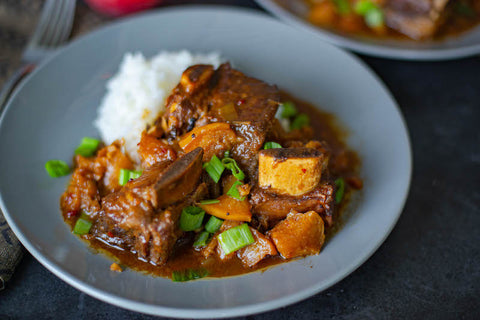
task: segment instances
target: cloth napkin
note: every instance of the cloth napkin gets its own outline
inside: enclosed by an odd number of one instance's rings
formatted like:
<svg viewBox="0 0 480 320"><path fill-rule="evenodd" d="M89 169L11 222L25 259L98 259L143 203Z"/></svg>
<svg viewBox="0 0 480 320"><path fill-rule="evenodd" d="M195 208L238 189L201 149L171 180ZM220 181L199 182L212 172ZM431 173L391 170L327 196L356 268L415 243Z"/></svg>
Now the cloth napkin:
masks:
<svg viewBox="0 0 480 320"><path fill-rule="evenodd" d="M23 255L23 247L15 236L13 232L8 225L5 219L1 210L0 211L0 290L4 289L7 281L11 278L14 272L15 268L20 261Z"/></svg>

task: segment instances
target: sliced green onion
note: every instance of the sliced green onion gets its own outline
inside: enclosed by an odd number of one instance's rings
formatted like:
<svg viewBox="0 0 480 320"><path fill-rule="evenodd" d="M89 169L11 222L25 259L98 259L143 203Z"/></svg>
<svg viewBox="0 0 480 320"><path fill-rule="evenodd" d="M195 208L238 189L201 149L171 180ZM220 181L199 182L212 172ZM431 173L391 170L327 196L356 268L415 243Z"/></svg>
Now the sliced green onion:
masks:
<svg viewBox="0 0 480 320"><path fill-rule="evenodd" d="M216 182L214 183L218 183L223 172L225 168L221 161L220 161L216 155L213 155L213 156L210 161L204 164L203 167L214 181Z"/></svg>
<svg viewBox="0 0 480 320"><path fill-rule="evenodd" d="M384 23L384 17L383 13L380 8L376 7L375 8L368 10L365 14L364 18L367 25L372 28L378 27L383 25Z"/></svg>
<svg viewBox="0 0 480 320"><path fill-rule="evenodd" d="M245 177L244 173L243 172L238 166L238 165L234 159L232 158L225 158L221 160L225 168L229 169L232 172L233 176L239 180L243 180Z"/></svg>
<svg viewBox="0 0 480 320"><path fill-rule="evenodd" d="M370 0L360 0L356 2L354 8L355 13L364 16L369 10L377 8L376 4L374 3Z"/></svg>
<svg viewBox="0 0 480 320"><path fill-rule="evenodd" d="M139 178L142 174L142 171L130 171L130 180Z"/></svg>
<svg viewBox="0 0 480 320"><path fill-rule="evenodd" d="M210 233L206 231L203 231L199 233L193 245L194 247L199 248L206 246L209 241Z"/></svg>
<svg viewBox="0 0 480 320"><path fill-rule="evenodd" d="M214 216L211 216L205 226L205 230L210 233L214 233L218 231L222 225L223 224L223 220L218 218Z"/></svg>
<svg viewBox="0 0 480 320"><path fill-rule="evenodd" d="M226 194L240 201L242 201L246 198L244 196L242 197L239 192L237 187L243 185L243 183L242 182L237 180L237 181L234 182Z"/></svg>
<svg viewBox="0 0 480 320"><path fill-rule="evenodd" d="M216 199L205 199L207 200L203 200L199 202L199 204L206 205L211 204L215 204L220 202L220 200Z"/></svg>
<svg viewBox="0 0 480 320"><path fill-rule="evenodd" d="M344 195L345 187L345 182L343 178L339 178L335 180L335 185L336 183L337 188L335 196L335 200L336 204L339 204L342 200Z"/></svg>
<svg viewBox="0 0 480 320"><path fill-rule="evenodd" d="M281 104L281 112L280 117L283 118L287 119L293 117L298 114L298 112L295 106L292 102L288 101Z"/></svg>
<svg viewBox="0 0 480 320"><path fill-rule="evenodd" d="M199 207L189 206L184 208L183 209L180 218L180 229L184 231L193 231L199 229L202 225L203 220L205 213L205 211Z"/></svg>
<svg viewBox="0 0 480 320"><path fill-rule="evenodd" d="M309 117L305 114L298 114L292 122L290 126L290 129L293 130L297 129L301 129L301 128L309 125L310 121Z"/></svg>
<svg viewBox="0 0 480 320"><path fill-rule="evenodd" d="M350 6L348 0L334 0L334 2L337 7L339 13L342 14L342 15L347 14L350 12Z"/></svg>
<svg viewBox="0 0 480 320"><path fill-rule="evenodd" d="M119 178L119 185L123 186L129 181L133 179L135 179L141 176L142 172L143 171L137 171L125 169L121 169L120 171Z"/></svg>
<svg viewBox="0 0 480 320"><path fill-rule="evenodd" d="M91 228L92 224L92 222L91 222L86 214L82 213L82 214L78 220L77 220L75 225L73 231L75 234L82 235L88 234Z"/></svg>
<svg viewBox="0 0 480 320"><path fill-rule="evenodd" d="M88 157L93 156L98 147L100 143L100 141L96 139L88 137L83 137L81 143L76 149L75 152L76 155L81 155L85 157Z"/></svg>
<svg viewBox="0 0 480 320"><path fill-rule="evenodd" d="M129 181L130 171L131 170L125 169L121 169L120 171L119 178L119 182L118 180L119 185L123 186Z"/></svg>
<svg viewBox="0 0 480 320"><path fill-rule="evenodd" d="M188 270L177 271L173 271L172 274L172 281L177 282L182 282L189 281L202 278L208 275L208 274L207 270L203 269L193 270L195 269L186 269Z"/></svg>
<svg viewBox="0 0 480 320"><path fill-rule="evenodd" d="M282 148L282 147L279 143L273 142L266 142L263 149L269 149Z"/></svg>
<svg viewBox="0 0 480 320"><path fill-rule="evenodd" d="M223 250L227 255L253 243L255 241L253 236L249 228L248 224L245 223L227 230L223 232L218 236L218 240Z"/></svg>
<svg viewBox="0 0 480 320"><path fill-rule="evenodd" d="M59 177L67 175L70 173L70 169L67 163L61 160L50 160L45 163L45 168L48 174L52 177Z"/></svg>
<svg viewBox="0 0 480 320"><path fill-rule="evenodd" d="M230 157L230 151L225 151L224 154L224 158L226 158Z"/></svg>

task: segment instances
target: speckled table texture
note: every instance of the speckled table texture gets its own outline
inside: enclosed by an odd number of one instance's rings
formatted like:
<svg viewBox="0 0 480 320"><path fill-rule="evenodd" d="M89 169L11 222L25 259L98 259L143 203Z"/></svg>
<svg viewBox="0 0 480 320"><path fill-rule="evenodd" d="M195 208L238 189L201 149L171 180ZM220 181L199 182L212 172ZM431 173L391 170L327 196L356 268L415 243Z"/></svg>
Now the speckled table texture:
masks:
<svg viewBox="0 0 480 320"><path fill-rule="evenodd" d="M361 56L363 60L380 76L396 98L406 119L412 142L414 158L413 178L409 197L401 217L387 240L369 260L344 280L329 289L306 300L281 309L240 319L480 319L480 86L480 57L444 62L405 62L366 57ZM125 310L97 300L71 287L48 271L27 253L7 287L0 295L0 319L153 319L153 317ZM0 85L18 64L22 48L35 24L42 1L0 0ZM74 36L93 29L107 21L79 3L74 30ZM209 1L205 2L247 6L259 9L252 1ZM198 3L203 1L179 1Z"/></svg>

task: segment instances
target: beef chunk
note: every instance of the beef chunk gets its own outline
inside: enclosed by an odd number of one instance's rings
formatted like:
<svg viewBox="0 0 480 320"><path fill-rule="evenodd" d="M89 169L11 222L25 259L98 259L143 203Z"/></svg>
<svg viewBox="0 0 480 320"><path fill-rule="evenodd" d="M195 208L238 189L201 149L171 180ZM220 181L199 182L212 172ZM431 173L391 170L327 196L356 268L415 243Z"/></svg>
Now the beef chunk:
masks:
<svg viewBox="0 0 480 320"><path fill-rule="evenodd" d="M83 210L93 218L100 210L100 199L103 195L114 191L118 191L121 187L118 183L118 176L121 169L133 169L133 165L129 158L121 152L122 144L117 141L99 150L96 157L84 157L78 154L75 158L76 167L66 191L61 198L61 207L63 212L74 212Z"/></svg>
<svg viewBox="0 0 480 320"><path fill-rule="evenodd" d="M234 120L244 122L244 121L257 123L259 127L268 129L277 111L280 99L278 89L274 86L269 85L262 81L254 78L248 77L241 72L232 68L228 63L221 65L212 78L212 83L213 87L211 92L212 104L210 112L211 116L216 118L220 121L230 121ZM234 119L222 119L220 111L224 106L232 103L238 116Z"/></svg>
<svg viewBox="0 0 480 320"><path fill-rule="evenodd" d="M292 213L287 216L287 218L279 223L271 230L268 233L275 245L279 253L286 259L309 255L318 254L325 240L324 231L324 225L323 221L317 213L313 211L310 211L306 213Z"/></svg>
<svg viewBox="0 0 480 320"><path fill-rule="evenodd" d="M422 39L432 37L442 22L442 17L449 0L387 0L384 10L386 18L386 22L388 26L414 39Z"/></svg>
<svg viewBox="0 0 480 320"><path fill-rule="evenodd" d="M262 147L265 141L266 131L251 122L236 122L231 125L239 138L237 143L232 147L232 156L238 163L243 171L246 172L248 178L253 181L257 179L258 169L257 171L258 156L258 152Z"/></svg>
<svg viewBox="0 0 480 320"><path fill-rule="evenodd" d="M177 137L191 130L193 122L198 127L210 122L241 121L254 121L261 127L269 127L278 107L279 101L279 94L278 89L259 80L249 77L234 69L227 62L214 71L212 66L196 65L188 68L183 74L180 82L167 100L166 112L161 118L161 124L167 136ZM222 111L226 105L234 112L230 112L227 119Z"/></svg>
<svg viewBox="0 0 480 320"><path fill-rule="evenodd" d="M209 94L209 83L214 72L213 66L207 65L196 65L186 69L182 75L180 83L176 87L168 98L166 104L166 111L158 121L161 125L164 132L170 137L175 138L180 136L193 128L196 121L201 117L205 116L208 110L208 102L207 98Z"/></svg>
<svg viewBox="0 0 480 320"><path fill-rule="evenodd" d="M102 225L111 225L121 228L135 239L134 249L139 256L154 263L164 263L180 234L177 224L182 209L189 201L189 197L194 191L198 194L206 192L206 187L197 188L202 170L201 161L204 152L199 148L185 155L172 163L167 161L158 163L145 170L141 177L128 182L121 190L108 195L102 200L103 220Z"/></svg>
<svg viewBox="0 0 480 320"><path fill-rule="evenodd" d="M254 179L257 171L252 168L257 162L257 153L263 145L266 136L271 126L280 101L280 95L277 87L265 83L257 79L248 77L239 71L233 68L227 63L222 65L214 72L211 66L197 65L189 68L184 72L181 83L176 87L167 101L166 112L158 122L162 126L162 130L168 139L175 139L189 132L195 127L200 127L213 122L229 122L238 139L232 146L232 155L246 171L249 178Z"/></svg>
<svg viewBox="0 0 480 320"><path fill-rule="evenodd" d="M313 191L298 197L279 195L267 189L267 190L256 187L251 192L252 211L264 226L270 226L283 219L292 211L301 212L306 212L311 210L315 211L321 215L329 227L333 222L334 194L334 187L332 183L328 182L324 182L319 184Z"/></svg>

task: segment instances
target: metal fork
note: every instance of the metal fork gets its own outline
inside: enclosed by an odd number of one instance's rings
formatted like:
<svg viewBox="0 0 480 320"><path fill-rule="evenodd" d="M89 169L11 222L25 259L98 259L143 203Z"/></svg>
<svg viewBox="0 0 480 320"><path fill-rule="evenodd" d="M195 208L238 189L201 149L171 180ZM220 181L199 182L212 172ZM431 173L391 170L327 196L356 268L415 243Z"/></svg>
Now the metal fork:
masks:
<svg viewBox="0 0 480 320"><path fill-rule="evenodd" d="M61 45L69 37L72 27L76 4L76 0L46 0L37 26L26 47L22 55L20 68L8 79L0 93L0 115L17 84L29 73L35 68L35 66Z"/></svg>

